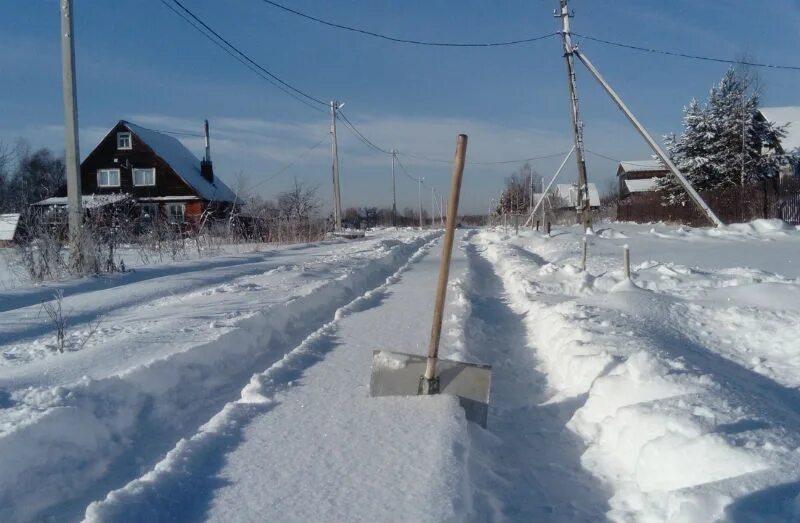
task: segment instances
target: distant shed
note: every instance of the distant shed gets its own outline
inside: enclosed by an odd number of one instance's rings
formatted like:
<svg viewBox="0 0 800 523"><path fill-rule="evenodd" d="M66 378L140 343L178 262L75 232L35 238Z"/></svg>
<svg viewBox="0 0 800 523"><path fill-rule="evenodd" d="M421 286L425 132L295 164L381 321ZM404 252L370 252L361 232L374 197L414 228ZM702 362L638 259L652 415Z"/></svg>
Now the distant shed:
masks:
<svg viewBox="0 0 800 523"><path fill-rule="evenodd" d="M20 214L0 214L0 247L6 247L15 243L17 239L20 219Z"/></svg>
<svg viewBox="0 0 800 523"><path fill-rule="evenodd" d="M620 162L617 170L617 174L619 185L619 198L624 199L636 194L655 192L657 179L666 176L669 172L665 165L657 160L640 160L638 161L626 161Z"/></svg>
<svg viewBox="0 0 800 523"><path fill-rule="evenodd" d="M555 194L558 198L558 208L576 208L578 204L578 189L577 184L557 184ZM590 207L595 208L599 208L601 204L600 200L599 191L594 183L587 184Z"/></svg>

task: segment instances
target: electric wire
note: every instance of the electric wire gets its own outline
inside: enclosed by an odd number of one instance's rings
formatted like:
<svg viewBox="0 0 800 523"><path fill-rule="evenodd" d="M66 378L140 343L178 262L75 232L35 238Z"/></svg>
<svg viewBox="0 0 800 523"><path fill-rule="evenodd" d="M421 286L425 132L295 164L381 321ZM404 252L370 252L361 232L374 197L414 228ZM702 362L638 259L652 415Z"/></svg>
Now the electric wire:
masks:
<svg viewBox="0 0 800 523"><path fill-rule="evenodd" d="M417 183L420 183L424 185L424 182L422 178L418 178L413 176L407 171L405 167L399 159L400 158L396 158L397 165L401 168L401 170L404 174L407 177L411 180Z"/></svg>
<svg viewBox="0 0 800 523"><path fill-rule="evenodd" d="M273 175L257 183L249 188L248 191L251 191L275 179L280 176L288 170L304 157L318 147L325 141L327 137L324 137L316 143L305 150L289 163L284 166Z"/></svg>
<svg viewBox="0 0 800 523"><path fill-rule="evenodd" d="M417 45L423 46L472 48L479 47L498 47L511 46L539 41L558 35L558 32L526 38L506 41L488 42L442 42L418 40L394 37L368 30L353 27L328 21L302 12L270 0L261 0L262 2L297 16L331 27L370 36L397 43Z"/></svg>
<svg viewBox="0 0 800 523"><path fill-rule="evenodd" d="M481 165L485 166L492 165L515 164L529 161L533 161L558 157L562 157L567 153L565 152L537 156L510 160L492 161L467 161L466 164L471 165ZM450 164L453 160L434 158L407 152L402 152L398 151L398 154L420 160L438 163L445 163Z"/></svg>
<svg viewBox="0 0 800 523"><path fill-rule="evenodd" d="M265 68L222 36L177 0L172 0L181 10L181 12L166 0L158 0L174 13L179 16L201 34L228 54L275 87L296 100L320 112L326 112L319 107L315 106L311 102L327 106L327 103L306 93L286 82Z"/></svg>
<svg viewBox="0 0 800 523"><path fill-rule="evenodd" d="M391 151L389 151L376 145L363 134L358 129L347 117L342 111L338 111L337 114L344 122L346 127L350 130L366 145L370 148L376 151L386 155L392 155Z"/></svg>
<svg viewBox="0 0 800 523"><path fill-rule="evenodd" d="M578 37L604 44L638 51L696 60L707 61L737 65L742 65L765 68L800 71L800 66L754 62L743 60L735 60L691 54L680 52L660 49L650 48L603 39L575 32L570 33Z"/></svg>
<svg viewBox="0 0 800 523"><path fill-rule="evenodd" d="M583 149L588 153L594 156L614 162L619 164L623 163L634 166L648 168L652 169L655 166L652 164L646 164L634 161L625 161L609 156L599 153L593 151L588 149ZM667 170L666 166L663 166L664 170Z"/></svg>

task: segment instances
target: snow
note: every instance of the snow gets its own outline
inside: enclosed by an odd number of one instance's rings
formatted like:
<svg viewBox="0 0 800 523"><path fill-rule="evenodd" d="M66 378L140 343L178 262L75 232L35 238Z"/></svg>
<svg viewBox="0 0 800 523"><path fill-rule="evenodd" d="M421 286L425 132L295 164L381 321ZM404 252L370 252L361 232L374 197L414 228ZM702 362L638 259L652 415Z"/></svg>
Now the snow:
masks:
<svg viewBox="0 0 800 523"><path fill-rule="evenodd" d="M648 178L644 179L625 180L624 182L629 192L634 193L655 191L656 187L658 178Z"/></svg>
<svg viewBox="0 0 800 523"><path fill-rule="evenodd" d="M93 209L116 203L129 199L131 195L123 193L116 193L112 194L103 194L81 195L83 209ZM33 204L37 206L66 206L68 203L68 197L51 197Z"/></svg>
<svg viewBox="0 0 800 523"><path fill-rule="evenodd" d="M660 160L638 160L636 161L624 161L620 162L618 170L623 173L636 172L649 172L651 171L666 172L666 168Z"/></svg>
<svg viewBox="0 0 800 523"><path fill-rule="evenodd" d="M129 122L124 122L126 127L137 136L160 157L169 164L176 173L204 199L213 201L235 202L236 196L215 173L213 182L209 182L201 175L200 162L180 141L173 137Z"/></svg>
<svg viewBox="0 0 800 523"><path fill-rule="evenodd" d="M21 214L0 214L0 241L13 241Z"/></svg>
<svg viewBox="0 0 800 523"><path fill-rule="evenodd" d="M781 142L784 151L788 153L800 147L800 106L785 106L781 107L764 107L760 108L760 112L768 121L782 126L789 125L786 129L787 135Z"/></svg>
<svg viewBox="0 0 800 523"><path fill-rule="evenodd" d="M448 396L371 398L367 393L374 350L388 367L405 364L388 352L426 354L441 243L438 232L382 231L353 242L335 241L149 267L116 279L67 281L43 287L23 287L0 295L0 521L491 521L675 523L798 521L800 514L800 363L795 353L800 333L800 230L770 219L714 229L619 223L599 224L588 238L588 270L580 270L581 235L579 227L555 228L548 237L526 229L514 237L501 229L459 230L454 253L443 325L442 357L492 365L492 387L487 430L467 421L457 399ZM71 342L65 355L53 352L54 332L37 310L54 288L63 288ZM632 279L623 276L622 246L631 248ZM81 347L80 342L99 318L98 331Z"/></svg>

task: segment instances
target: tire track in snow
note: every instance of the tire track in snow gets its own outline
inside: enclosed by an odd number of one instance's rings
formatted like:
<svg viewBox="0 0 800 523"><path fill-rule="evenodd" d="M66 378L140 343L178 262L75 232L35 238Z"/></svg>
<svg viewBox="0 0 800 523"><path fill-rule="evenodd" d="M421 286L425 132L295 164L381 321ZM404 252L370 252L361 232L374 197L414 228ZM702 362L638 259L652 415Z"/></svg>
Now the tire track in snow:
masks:
<svg viewBox="0 0 800 523"><path fill-rule="evenodd" d="M380 305L392 285L396 284L404 273L425 256L439 237L427 242L381 284L365 292L336 310L332 319L307 336L299 344L264 371L252 375L249 382L240 392L240 398L229 402L192 436L181 440L149 471L120 488L108 492L103 500L94 502L87 507L83 523L126 522L133 518L150 521L158 521L175 516L176 510L184 521L203 520L205 508L194 496L195 491L219 488L225 483L219 480L207 481L213 470L221 466L225 454L235 448L245 427L256 417L267 413L279 403L276 397L301 378L306 370L323 359L328 352L336 348L329 340L335 333L340 322L351 315Z"/></svg>
<svg viewBox="0 0 800 523"><path fill-rule="evenodd" d="M566 428L566 423L584 400L580 397L556 403L545 403L552 394L547 388L547 378L537 369L536 350L530 345L521 316L512 310L506 300L502 281L490 262L479 253L474 244L467 246L470 279L469 295L471 314L465 323L468 355L493 364L488 431L470 426L472 446L469 451L468 474L471 478L473 497L472 514L485 521L594 522L604 519L610 495L591 474L581 466L580 459L585 447L577 436Z"/></svg>
<svg viewBox="0 0 800 523"><path fill-rule="evenodd" d="M120 375L101 379L87 379L77 384L50 390L31 392L40 396L46 410L33 422L0 439L0 506L0 521L76 520L91 500L100 499L111 489L120 487L150 468L181 438L192 434L234 397L238 396L255 369L270 367L309 334L334 317L341 304L385 284L385 279L434 241L420 238L408 244L395 245L383 258L374 260L318 289L311 295L273 306L256 316L242 321L237 328L208 343L155 361Z"/></svg>

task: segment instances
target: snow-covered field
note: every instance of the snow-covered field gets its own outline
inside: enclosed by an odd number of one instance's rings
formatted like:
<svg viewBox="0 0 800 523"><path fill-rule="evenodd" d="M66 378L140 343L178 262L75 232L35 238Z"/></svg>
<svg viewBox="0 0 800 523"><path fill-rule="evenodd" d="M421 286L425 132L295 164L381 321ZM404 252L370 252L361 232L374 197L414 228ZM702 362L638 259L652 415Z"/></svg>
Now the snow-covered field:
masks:
<svg viewBox="0 0 800 523"><path fill-rule="evenodd" d="M120 276L0 290L0 521L328 521L763 522L800 520L800 251L800 231L763 221L716 230L600 223L588 241L588 271L579 270L581 237L577 228L554 229L550 238L532 231L461 230L456 243L442 341L442 356L492 364L493 378L488 430L466 422L457 401L450 397L370 398L367 390L373 349L425 353L441 242L437 232L383 231L361 241L320 243L144 267ZM54 288L63 289L67 351L59 354L51 321L41 311L41 302L52 299ZM629 244L634 264L631 282L622 273L622 245Z"/></svg>

